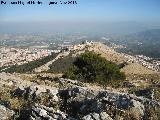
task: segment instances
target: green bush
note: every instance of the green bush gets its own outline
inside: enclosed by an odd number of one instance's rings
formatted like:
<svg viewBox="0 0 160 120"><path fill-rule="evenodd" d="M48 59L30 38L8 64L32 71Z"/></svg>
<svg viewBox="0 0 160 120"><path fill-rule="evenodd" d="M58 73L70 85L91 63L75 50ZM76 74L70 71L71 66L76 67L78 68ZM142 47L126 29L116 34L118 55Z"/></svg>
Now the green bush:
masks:
<svg viewBox="0 0 160 120"><path fill-rule="evenodd" d="M100 55L93 52L86 52L77 57L76 59L73 63L72 67L71 67L65 72L64 77L72 79L83 80L81 81L90 82L107 83L108 81L108 83L112 80L121 80L125 79L125 75L122 71L121 73L120 70L116 64L112 62L108 61L104 58L100 56Z"/></svg>
<svg viewBox="0 0 160 120"><path fill-rule="evenodd" d="M69 56L66 56L62 58L60 58L54 62L50 65L49 66L49 70L46 72L55 73L64 73L69 67L70 69L70 67L75 60L74 56L73 58L72 55L67 55Z"/></svg>

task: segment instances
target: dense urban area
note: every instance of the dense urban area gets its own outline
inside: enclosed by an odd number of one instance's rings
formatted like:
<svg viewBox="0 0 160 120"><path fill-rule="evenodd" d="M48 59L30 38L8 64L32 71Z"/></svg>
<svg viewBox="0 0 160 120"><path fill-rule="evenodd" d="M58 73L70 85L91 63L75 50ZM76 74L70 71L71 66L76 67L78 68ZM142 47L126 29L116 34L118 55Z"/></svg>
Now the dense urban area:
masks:
<svg viewBox="0 0 160 120"><path fill-rule="evenodd" d="M84 36L78 36L71 38L73 37L69 36L68 39L72 39L71 41L69 40L62 40L63 37L61 35L61 43L53 42L50 43L43 41L40 46L29 46L28 48L17 48L19 47L6 46L6 44L3 40L0 50L0 54L1 58L0 63L0 67L14 65L21 65L28 62L32 61L51 55L51 53L57 53L64 49L73 50L80 49L84 48L84 45L79 45L75 45L76 42L72 40L75 38L81 40L81 44L83 42L85 42L89 45L92 44L92 40L91 42L87 42L88 41L84 39L82 42L81 38L82 39L86 37ZM148 68L153 70L158 71L160 70L160 63L159 59L155 59L144 55L140 55L134 54L136 55L131 55L124 53L120 53L131 62L135 62L140 64ZM102 38L102 42L104 43L108 46L110 46L110 48L115 50L120 48L124 48L124 46L120 45L116 45L115 43L111 43L108 45L107 44L108 40L111 38L100 37ZM52 46L52 48L48 47L51 46ZM79 40L77 43L78 44L78 42L80 42ZM22 46L25 45L24 43ZM57 38L58 40L60 39L58 38ZM33 43L31 44L33 45ZM79 38L76 38L77 37ZM21 40L20 41L21 43ZM76 48L77 47L79 48Z"/></svg>

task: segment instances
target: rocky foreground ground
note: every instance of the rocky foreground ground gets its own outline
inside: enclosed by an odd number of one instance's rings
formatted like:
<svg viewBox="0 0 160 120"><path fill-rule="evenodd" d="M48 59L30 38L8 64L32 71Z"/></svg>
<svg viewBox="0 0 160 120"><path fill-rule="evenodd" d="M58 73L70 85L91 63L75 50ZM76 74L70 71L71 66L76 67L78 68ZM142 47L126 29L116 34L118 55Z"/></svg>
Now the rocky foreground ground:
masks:
<svg viewBox="0 0 160 120"><path fill-rule="evenodd" d="M11 74L7 73L0 73L0 120L160 120L160 73L150 70L139 64L130 62L121 54L100 43L95 43L90 46L87 45L87 50L96 52L100 54L109 61L113 61L118 64L128 62L121 70L126 73L127 77L126 81L125 81L120 84L115 80L111 85L100 85L96 83L85 83L75 80L66 79L62 78L62 74L56 74L48 73L47 71L52 63L59 59L69 55L69 52L63 52L59 54L56 58L42 66L35 69L34 72L26 74L15 73ZM85 52L86 45L79 45L81 46L72 52L72 57Z"/></svg>
<svg viewBox="0 0 160 120"><path fill-rule="evenodd" d="M143 119L145 120L149 120L153 119L158 120L159 114L158 112L160 107L160 102L152 98L146 98L142 96L137 96L133 94L130 94L126 92L120 92L113 90L105 89L101 87L96 87L96 88L91 85L74 80L66 79L62 78L59 76L33 75L25 75L25 77L21 75L14 74L0 73L0 120L16 119L19 120L127 120L125 119L132 120L132 119L139 120Z"/></svg>

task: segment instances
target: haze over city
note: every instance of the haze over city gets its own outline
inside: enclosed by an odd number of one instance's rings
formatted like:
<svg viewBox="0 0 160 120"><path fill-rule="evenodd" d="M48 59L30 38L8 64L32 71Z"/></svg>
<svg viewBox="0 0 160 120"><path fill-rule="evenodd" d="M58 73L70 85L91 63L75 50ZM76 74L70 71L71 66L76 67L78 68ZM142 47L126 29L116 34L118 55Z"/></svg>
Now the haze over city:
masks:
<svg viewBox="0 0 160 120"><path fill-rule="evenodd" d="M23 33L30 32L28 33L36 32L40 32L44 33L49 32L105 32L119 34L126 34L144 30L156 28L160 28L160 18L159 14L160 8L160 0L100 0L102 1L96 0L77 0L77 4L71 5L48 5L49 0L42 0L43 4L41 5L36 4L34 5L15 5L7 4L5 5L1 4L0 7L0 33ZM25 3L29 0L23 0ZM13 0L9 0L8 3Z"/></svg>

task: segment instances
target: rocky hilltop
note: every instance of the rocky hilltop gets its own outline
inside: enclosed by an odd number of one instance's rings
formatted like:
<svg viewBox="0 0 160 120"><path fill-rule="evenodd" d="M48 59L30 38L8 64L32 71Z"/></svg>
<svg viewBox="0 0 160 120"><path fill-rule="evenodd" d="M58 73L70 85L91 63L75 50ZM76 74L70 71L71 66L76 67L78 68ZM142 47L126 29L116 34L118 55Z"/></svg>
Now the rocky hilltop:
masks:
<svg viewBox="0 0 160 120"><path fill-rule="evenodd" d="M99 43L94 43L90 42L92 43L87 43L73 46L66 51L63 51L59 54L51 61L27 73L12 73L0 72L0 120L159 120L160 118L160 94L159 90L160 82L160 77L159 72L147 68L140 64L133 61L128 58L131 58L121 53L119 53L103 44ZM127 77L126 80L119 84L116 82L108 85L104 85L96 83L86 83L81 81L68 79L62 77L62 73L54 73L49 71L51 65L58 68L64 69L73 60L70 58L74 58L82 53L84 53L86 50L95 52L100 54L109 61L112 61L118 65L122 65L121 71L125 72ZM65 64L64 68L61 64Z"/></svg>
<svg viewBox="0 0 160 120"><path fill-rule="evenodd" d="M159 73L154 69L152 69L152 65L149 64L150 66L149 67L145 64L148 64L148 63L143 62L145 63L143 64L142 60L139 60L139 61L133 56L127 54L121 53L118 52L104 44L99 42L87 42L85 43L76 45L66 48L69 50L65 51L64 51L58 54L56 58L43 65L40 67L34 69L34 72L40 72L47 71L51 68L48 67L53 63L56 62L60 59L62 59L68 56L75 57L85 52L86 51L94 51L94 52L99 54L103 57L107 59L105 60L111 61L117 64L124 64L122 71L128 74L152 74Z"/></svg>

